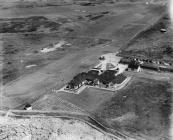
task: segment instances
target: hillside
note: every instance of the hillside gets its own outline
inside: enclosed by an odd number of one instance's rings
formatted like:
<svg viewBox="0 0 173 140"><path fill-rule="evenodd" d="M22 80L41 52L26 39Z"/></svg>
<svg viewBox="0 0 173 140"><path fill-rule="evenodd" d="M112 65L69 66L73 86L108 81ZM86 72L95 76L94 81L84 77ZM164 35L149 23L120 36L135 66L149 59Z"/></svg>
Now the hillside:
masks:
<svg viewBox="0 0 173 140"><path fill-rule="evenodd" d="M123 55L127 55L145 58L157 60L164 61L171 64L173 63L173 46L172 48L173 42L172 38L173 34L172 29L170 24L170 20L168 14L165 14L154 24L150 26L143 31L138 34L131 40L129 42L124 48L121 53ZM163 28L166 31L162 32Z"/></svg>

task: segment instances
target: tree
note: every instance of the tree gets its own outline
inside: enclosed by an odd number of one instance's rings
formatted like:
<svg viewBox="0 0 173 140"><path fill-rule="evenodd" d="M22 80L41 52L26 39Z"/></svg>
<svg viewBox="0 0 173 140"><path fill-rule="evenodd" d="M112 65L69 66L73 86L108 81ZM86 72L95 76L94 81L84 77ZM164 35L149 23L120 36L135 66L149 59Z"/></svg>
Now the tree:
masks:
<svg viewBox="0 0 173 140"><path fill-rule="evenodd" d="M74 80L72 80L67 84L67 88L72 89L74 89L75 85L75 84Z"/></svg>
<svg viewBox="0 0 173 140"><path fill-rule="evenodd" d="M104 84L109 84L115 77L116 71L108 70L106 71L99 76L99 81Z"/></svg>
<svg viewBox="0 0 173 140"><path fill-rule="evenodd" d="M128 67L132 69L133 69L133 70L138 68L139 64L137 61L133 60L131 60Z"/></svg>
<svg viewBox="0 0 173 140"><path fill-rule="evenodd" d="M85 79L85 78L84 74L80 73L74 77L73 80L75 84L75 85L79 87L80 83L81 85L82 83Z"/></svg>
<svg viewBox="0 0 173 140"><path fill-rule="evenodd" d="M86 80L89 82L91 83L89 84L93 84L91 85L95 84L96 80L98 77L99 71L95 70L92 70L88 71L88 72L86 76Z"/></svg>

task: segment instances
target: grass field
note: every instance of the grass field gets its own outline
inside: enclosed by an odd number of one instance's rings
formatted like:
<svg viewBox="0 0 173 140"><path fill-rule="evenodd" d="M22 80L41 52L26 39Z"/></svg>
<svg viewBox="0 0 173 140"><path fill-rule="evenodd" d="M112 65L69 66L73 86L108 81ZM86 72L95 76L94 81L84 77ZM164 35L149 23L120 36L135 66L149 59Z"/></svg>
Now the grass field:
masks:
<svg viewBox="0 0 173 140"><path fill-rule="evenodd" d="M92 88L87 88L79 94L75 94L63 92L60 92L49 95L33 104L35 109L48 110L55 110L82 111L86 112L90 114L103 123L114 129L124 133L130 136L147 139L157 140L162 138L165 139L169 139L170 134L169 133L171 125L171 121L170 117L173 103L172 102L172 86L171 81L159 79L160 80L156 80L157 75L152 78L147 79L143 77L134 77L128 86L118 91L114 92Z"/></svg>
<svg viewBox="0 0 173 140"><path fill-rule="evenodd" d="M60 98L57 95L53 94L48 94L50 95L46 95L40 98L38 101L34 102L34 104L32 104L33 109L36 110L48 110L46 111L57 110L67 111L72 112L70 111L79 112L83 111L81 110L80 109L80 108L68 102L67 101Z"/></svg>
<svg viewBox="0 0 173 140"><path fill-rule="evenodd" d="M170 25L170 20L168 14L164 14L156 23L150 26L143 31L136 35L122 50L122 54L128 55L129 54L135 56L152 59L159 60L171 63L173 63L173 50L172 43L173 45L172 38L172 29ZM166 32L161 32L161 29L166 29Z"/></svg>
<svg viewBox="0 0 173 140"><path fill-rule="evenodd" d="M72 103L76 105L84 110L86 110L88 112L93 113L93 111L100 107L100 106L103 102L107 100L115 94L116 94L116 93L105 90L91 88L87 88L79 94L73 94L61 92L56 95L64 100L68 100L67 101Z"/></svg>
<svg viewBox="0 0 173 140"><path fill-rule="evenodd" d="M153 139L153 140L162 138L169 139L169 133L171 121L170 118L172 107L172 97L171 86L168 82L162 81L151 80L143 78L135 78L131 84L125 89L120 91L111 98L102 104L96 112L96 116L102 119L107 120L108 124L114 128L125 132L129 134L132 134L144 137L146 139Z"/></svg>

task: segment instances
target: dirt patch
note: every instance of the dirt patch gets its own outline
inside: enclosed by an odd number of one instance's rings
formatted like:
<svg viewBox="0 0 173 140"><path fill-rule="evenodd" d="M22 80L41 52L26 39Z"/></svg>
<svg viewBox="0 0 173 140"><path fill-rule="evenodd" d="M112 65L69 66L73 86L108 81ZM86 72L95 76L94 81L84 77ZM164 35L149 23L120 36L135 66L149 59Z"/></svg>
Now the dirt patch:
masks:
<svg viewBox="0 0 173 140"><path fill-rule="evenodd" d="M16 33L33 32L46 32L55 31L59 30L60 26L63 24L67 23L67 19L63 18L61 18L54 20L49 19L43 16L31 16L33 17L23 18L17 18L5 19L1 19L0 26L0 33Z"/></svg>
<svg viewBox="0 0 173 140"><path fill-rule="evenodd" d="M87 139L103 140L107 139L108 140L113 140L114 138L104 134L90 126L83 122L78 120L72 119L62 119L50 117L26 117L19 116L18 118L16 117L11 117L5 118L7 117L1 117L0 128L1 133L0 138L1 139L7 140L11 139L16 140L22 139L20 140L27 140L31 139L36 140L57 140L61 139L68 140L89 140Z"/></svg>

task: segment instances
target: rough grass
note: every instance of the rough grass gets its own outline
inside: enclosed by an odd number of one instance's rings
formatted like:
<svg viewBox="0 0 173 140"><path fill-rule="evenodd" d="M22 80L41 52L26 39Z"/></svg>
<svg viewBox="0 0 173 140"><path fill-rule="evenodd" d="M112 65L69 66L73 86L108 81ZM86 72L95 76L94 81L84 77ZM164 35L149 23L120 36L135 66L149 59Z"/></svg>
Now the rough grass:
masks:
<svg viewBox="0 0 173 140"><path fill-rule="evenodd" d="M54 30L58 30L60 26L60 24L58 22L52 21L44 17L40 16L32 16L34 17L25 18L21 18L5 19L6 20L1 19L0 26L0 33L16 33L31 32L35 32L39 30L42 30L43 31L47 29ZM40 29L41 28L43 29Z"/></svg>
<svg viewBox="0 0 173 140"><path fill-rule="evenodd" d="M144 30L138 34L131 40L128 43L124 48L121 53L123 55L130 55L147 58L154 59L156 59L168 62L173 62L173 55L172 46L173 42L172 39L172 29L170 29L170 23L169 18L167 14L166 14L160 18L157 22ZM159 30L161 29L165 29L168 31L164 33L163 33Z"/></svg>
<svg viewBox="0 0 173 140"><path fill-rule="evenodd" d="M128 132L137 134L140 133L149 136L159 136L165 132L166 131L168 135L168 131L170 127L170 120L169 118L171 113L172 99L172 94L169 90L171 85L167 82L143 79L144 80L137 80L133 82L132 83L129 87L119 92L109 100L108 100L98 108L100 109L96 111L96 116L103 119L109 120L110 125L115 128L118 129L128 131Z"/></svg>

